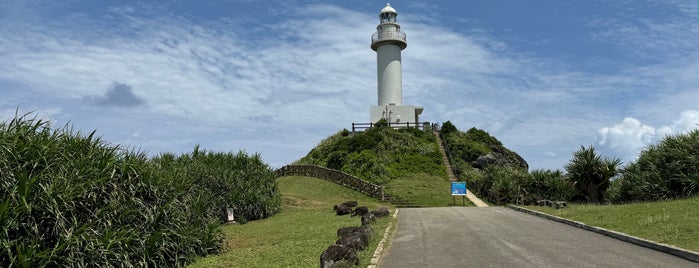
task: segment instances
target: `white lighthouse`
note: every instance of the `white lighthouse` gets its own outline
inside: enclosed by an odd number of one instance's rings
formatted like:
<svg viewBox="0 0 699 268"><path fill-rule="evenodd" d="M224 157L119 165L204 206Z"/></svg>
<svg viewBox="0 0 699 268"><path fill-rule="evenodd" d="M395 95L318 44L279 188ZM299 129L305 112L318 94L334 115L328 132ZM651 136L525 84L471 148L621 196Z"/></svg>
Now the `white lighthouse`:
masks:
<svg viewBox="0 0 699 268"><path fill-rule="evenodd" d="M401 51L407 47L406 34L400 30L400 25L396 22L397 14L396 10L387 3L385 7L379 12L380 23L377 27L377 31L372 36L371 48L377 53L377 70L378 106L372 106L370 112L371 122L374 123L381 119L385 119L390 123L415 123L419 122L419 115L423 109L419 107L402 105L402 84Z"/></svg>

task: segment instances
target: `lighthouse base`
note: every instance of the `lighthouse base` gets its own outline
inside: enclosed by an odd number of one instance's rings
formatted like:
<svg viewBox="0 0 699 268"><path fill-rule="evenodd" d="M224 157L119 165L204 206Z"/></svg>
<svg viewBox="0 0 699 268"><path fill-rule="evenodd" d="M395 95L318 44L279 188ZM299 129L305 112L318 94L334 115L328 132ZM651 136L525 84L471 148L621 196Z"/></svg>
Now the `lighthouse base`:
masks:
<svg viewBox="0 0 699 268"><path fill-rule="evenodd" d="M419 123L419 115L422 113L423 109L422 107L411 106L393 105L387 105L383 106L372 106L370 110L370 118L372 123L375 123L381 119L386 119L387 122L391 124L396 123Z"/></svg>

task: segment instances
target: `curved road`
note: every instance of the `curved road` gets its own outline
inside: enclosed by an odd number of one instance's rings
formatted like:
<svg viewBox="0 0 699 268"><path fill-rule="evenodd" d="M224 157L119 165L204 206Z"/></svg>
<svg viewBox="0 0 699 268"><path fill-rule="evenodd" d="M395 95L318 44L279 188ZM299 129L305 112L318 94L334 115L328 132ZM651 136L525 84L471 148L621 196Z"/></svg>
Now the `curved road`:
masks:
<svg viewBox="0 0 699 268"><path fill-rule="evenodd" d="M395 267L403 268L408 267L699 267L697 263L570 226L501 207L475 208L451 207L453 208L421 208L400 210L397 228L392 237L389 248L385 250L378 267L384 268Z"/></svg>

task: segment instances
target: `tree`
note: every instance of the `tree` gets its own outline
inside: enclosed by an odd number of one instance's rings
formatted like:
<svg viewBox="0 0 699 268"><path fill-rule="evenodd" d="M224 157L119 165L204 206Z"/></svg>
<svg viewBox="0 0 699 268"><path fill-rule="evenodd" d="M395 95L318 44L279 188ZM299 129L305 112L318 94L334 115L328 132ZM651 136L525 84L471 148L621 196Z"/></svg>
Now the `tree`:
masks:
<svg viewBox="0 0 699 268"><path fill-rule="evenodd" d="M604 158L597 154L592 146L587 147L581 146L581 148L573 154L573 158L568 163L565 168L568 173L568 179L573 182L576 193L573 199L582 199L588 202L598 203L604 200L604 194L609 186L610 179L618 173L618 168L621 164L621 160L617 158L612 159Z"/></svg>

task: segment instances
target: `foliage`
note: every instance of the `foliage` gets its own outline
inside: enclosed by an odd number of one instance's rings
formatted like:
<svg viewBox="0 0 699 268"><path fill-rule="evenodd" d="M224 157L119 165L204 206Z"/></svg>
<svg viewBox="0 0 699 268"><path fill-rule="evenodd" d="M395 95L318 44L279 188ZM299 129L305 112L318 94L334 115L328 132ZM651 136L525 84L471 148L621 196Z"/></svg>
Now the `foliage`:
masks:
<svg viewBox="0 0 699 268"><path fill-rule="evenodd" d="M546 199L551 200L569 200L574 192L572 183L565 179L561 171L541 170L536 170L529 173L521 169L508 167L491 166L481 170L472 169L463 175L469 189L484 200L498 205L517 202L526 203L532 203L538 200Z"/></svg>
<svg viewBox="0 0 699 268"><path fill-rule="evenodd" d="M693 197L668 201L637 203L618 205L579 205L573 204L564 209L555 209L546 207L532 206L527 208L541 211L553 215L624 233L638 237L695 251L699 251L699 226L696 222L699 222L699 195Z"/></svg>
<svg viewBox="0 0 699 268"><path fill-rule="evenodd" d="M158 161L151 161L142 153L128 151L108 144L91 133L85 135L68 127L52 131L48 122L29 118L25 115L0 124L0 244L0 267L88 266L93 267L127 266L149 266L164 267L181 266L191 261L194 256L214 253L223 249L219 215L213 216L220 199L229 196L212 190L217 181L211 171L203 179L209 186L194 184L192 178L158 177L169 172L166 168L181 170L181 166L173 165L164 168L163 163L175 161L174 157L165 155ZM255 164L260 158L253 157L238 167L249 165L245 172L258 169L252 176L267 174L269 168ZM252 186L243 184L240 188Z"/></svg>
<svg viewBox="0 0 699 268"><path fill-rule="evenodd" d="M313 164L343 171L373 183L384 184L394 179L401 178L414 173L423 173L440 178L446 178L446 172L443 166L441 156L435 138L431 132L412 128L393 129L386 126L384 127L376 127L360 132L345 136L340 132L324 140L304 157L295 163L300 164Z"/></svg>
<svg viewBox="0 0 699 268"><path fill-rule="evenodd" d="M441 127L441 132L445 135L457 132L458 130L455 125L454 125L449 121L447 121L443 123Z"/></svg>
<svg viewBox="0 0 699 268"><path fill-rule="evenodd" d="M476 128L472 128L465 132L458 131L452 123L448 121L443 124L441 129L452 157L452 167L456 176L465 180L465 175L475 168L486 168L477 161L482 156L494 157L494 163L489 163L488 166L493 165L504 167L510 167L524 169L528 169L528 164L519 155L504 147L500 141L486 132Z"/></svg>
<svg viewBox="0 0 699 268"><path fill-rule="evenodd" d="M598 203L604 200L604 194L609 186L610 179L618 173L617 169L621 163L621 160L617 158L614 159L604 158L597 154L592 146L586 147L582 146L579 150L574 153L573 157L566 166L565 168L568 173L568 177L574 185L575 191L574 199L590 202Z"/></svg>
<svg viewBox="0 0 699 268"><path fill-rule="evenodd" d="M213 197L208 206L207 214L213 218L219 218L224 222L227 208L233 208L237 221L243 223L249 220L255 220L271 216L279 210L281 199L276 189L276 183L272 171L261 159L259 155L249 156L243 152L235 153L208 152L196 146L191 154L183 154L177 157L167 153L153 159L159 177L163 183L167 183L181 187L194 187L196 191L200 191Z"/></svg>
<svg viewBox="0 0 699 268"><path fill-rule="evenodd" d="M378 128L387 127L389 126L389 124L387 120L383 118L374 123L374 127Z"/></svg>
<svg viewBox="0 0 699 268"><path fill-rule="evenodd" d="M699 191L699 130L694 130L688 133L669 136L656 145L652 145L640 153L639 158L626 167L619 178L613 181L608 193L612 202L624 202L658 200L665 200L686 197L695 194Z"/></svg>
<svg viewBox="0 0 699 268"><path fill-rule="evenodd" d="M568 180L566 178L560 170L543 170L535 170L529 173L529 183L523 187L527 192L527 199L531 202L538 200L553 200L566 201L571 200L574 193L573 184Z"/></svg>

